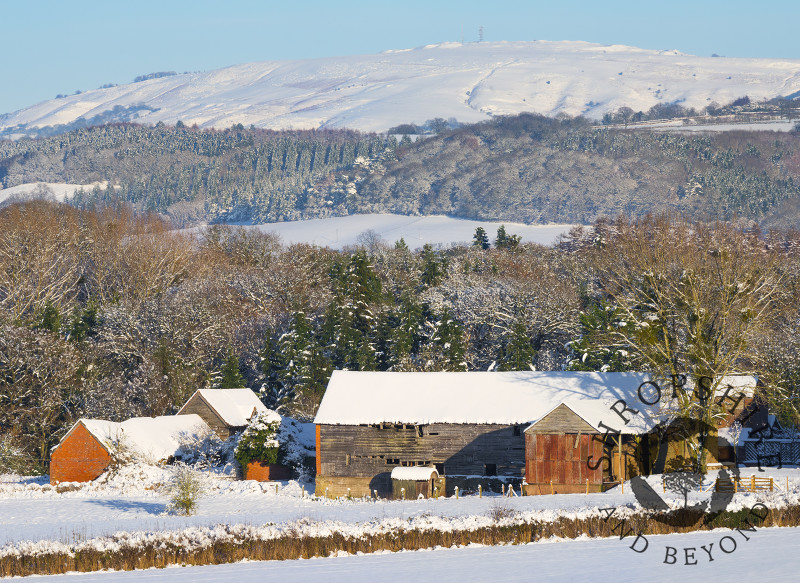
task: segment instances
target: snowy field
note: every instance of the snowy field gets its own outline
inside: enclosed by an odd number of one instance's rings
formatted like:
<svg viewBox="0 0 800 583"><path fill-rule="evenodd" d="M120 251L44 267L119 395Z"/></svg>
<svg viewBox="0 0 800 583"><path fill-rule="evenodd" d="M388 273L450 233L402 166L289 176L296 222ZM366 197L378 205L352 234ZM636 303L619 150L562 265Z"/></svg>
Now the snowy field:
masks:
<svg viewBox="0 0 800 583"><path fill-rule="evenodd" d="M477 545L461 548L310 559L306 560L254 562L198 567L180 567L129 572L77 574L37 577L36 582L79 583L128 582L167 583L177 579L202 583L236 581L240 583L261 583L265 581L323 581L330 583L433 581L466 583L505 582L565 582L612 581L616 583L663 583L703 581L709 583L755 580L772 583L797 582L800 565L797 554L800 543L800 528L767 528L748 534L751 540L746 541L737 533L721 529L712 532L650 536L646 552L637 553L630 549L630 539L587 539L562 542L548 541L513 546L485 547ZM737 543L736 548L729 553L717 550L722 538L732 534ZM676 564L664 564L668 547L676 548ZM686 565L686 548L696 561L697 565ZM703 546L711 550L712 563L708 559ZM728 550L733 548L729 540L721 542Z"/></svg>
<svg viewBox="0 0 800 583"><path fill-rule="evenodd" d="M171 469L140 466L127 468L107 480L84 485L72 491L59 492L42 478L0 477L0 546L28 541L55 541L68 544L124 531L175 531L196 526L212 527L219 524L253 525L324 524L355 533L375 528L382 523L399 524L420 521L428 527L438 525L443 528L464 529L492 524L490 516L498 507L529 520L552 520L560 516L584 517L596 514L598 508L615 507L632 511L639 508L628 482L623 493L618 487L605 493L502 497L498 495L467 496L411 501L332 500L314 496L313 484L300 485L296 482L264 483L232 480L223 476L209 477L206 496L200 500L197 514L190 517L177 516L167 512L168 499L163 487L171 477ZM736 494L728 509L750 507L758 501L773 507L800 503L800 469L771 469L765 472L742 468L741 475L772 476L778 489L774 493ZM657 492L663 492L659 476L648 478ZM690 494L689 501L707 499L710 494ZM662 494L665 500L683 501L676 494ZM714 475L705 480L708 487ZM785 491L788 476L790 492Z"/></svg>
<svg viewBox="0 0 800 583"><path fill-rule="evenodd" d="M173 126L178 120L203 127L227 128L236 123L274 129L347 128L383 132L400 123L421 123L436 117L474 123L499 115L535 112L551 116L561 113L583 114L596 119L624 105L643 112L658 103L676 103L700 109L714 101L723 105L747 94L753 100L796 94L800 89L800 67L798 61L773 59L717 58L688 55L675 50L648 50L622 45L603 45L577 41L537 41L521 42L443 43L409 49L389 50L375 54L301 60L255 62L204 72L184 74L93 90L43 102L0 117L0 130L20 125L43 126L70 123L81 117L88 119L118 107L126 108L144 105L157 111L140 110L135 121L150 124L162 121Z"/></svg>
<svg viewBox="0 0 800 583"><path fill-rule="evenodd" d="M393 244L402 237L410 249L418 249L426 243L446 247L456 243L471 243L476 227L483 226L492 242L499 226L504 224L508 235L515 234L522 236L522 242L552 245L560 235L567 233L573 225L528 225L523 223L479 221L438 216L414 216L383 214L359 214L350 216L264 224L253 226L265 232L273 232L279 235L285 244L306 243L338 249L359 243L359 235L369 230L376 232L385 243Z"/></svg>
<svg viewBox="0 0 800 583"><path fill-rule="evenodd" d="M23 200L29 198L40 198L61 201L73 196L75 192L82 189L88 192L97 186L104 190L107 186L107 182L97 182L90 184L75 184L38 182L36 183L26 183L4 189L0 188L0 204L9 199L16 199Z"/></svg>

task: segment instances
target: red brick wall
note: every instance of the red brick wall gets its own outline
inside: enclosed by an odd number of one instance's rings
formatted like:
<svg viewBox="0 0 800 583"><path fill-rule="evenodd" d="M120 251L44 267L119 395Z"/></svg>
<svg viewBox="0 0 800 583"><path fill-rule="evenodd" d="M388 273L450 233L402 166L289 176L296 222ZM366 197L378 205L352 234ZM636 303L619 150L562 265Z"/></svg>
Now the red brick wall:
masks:
<svg viewBox="0 0 800 583"><path fill-rule="evenodd" d="M286 480L291 479L291 471L285 466L277 464L266 464L259 462L251 462L248 466L245 473L245 479L259 481Z"/></svg>
<svg viewBox="0 0 800 583"><path fill-rule="evenodd" d="M105 471L111 460L109 453L105 450L95 438L82 424L78 424L61 444L52 452L50 463L50 484L61 482L85 482L93 480L98 477Z"/></svg>

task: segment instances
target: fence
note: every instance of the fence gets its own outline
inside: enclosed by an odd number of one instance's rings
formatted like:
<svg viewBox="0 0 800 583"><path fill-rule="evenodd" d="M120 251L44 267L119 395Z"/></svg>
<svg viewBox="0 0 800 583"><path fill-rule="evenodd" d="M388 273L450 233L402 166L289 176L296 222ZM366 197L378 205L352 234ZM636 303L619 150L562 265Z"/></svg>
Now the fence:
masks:
<svg viewBox="0 0 800 583"><path fill-rule="evenodd" d="M772 477L764 478L757 477L753 475L749 478L717 479L715 482L715 489L719 492L741 492L774 491L775 485ZM787 491L788 489L788 477L787 479Z"/></svg>

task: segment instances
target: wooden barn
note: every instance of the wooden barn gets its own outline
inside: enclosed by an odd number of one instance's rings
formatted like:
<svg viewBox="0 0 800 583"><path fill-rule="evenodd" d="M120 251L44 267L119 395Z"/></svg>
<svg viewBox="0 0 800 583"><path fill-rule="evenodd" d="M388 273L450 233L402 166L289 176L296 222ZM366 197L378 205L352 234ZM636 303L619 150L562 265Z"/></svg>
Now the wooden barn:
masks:
<svg viewBox="0 0 800 583"><path fill-rule="evenodd" d="M196 414L200 416L214 431L220 439L225 440L231 435L244 429L254 415L269 411L252 390L245 388L241 389L201 389L196 391L179 411L178 415Z"/></svg>
<svg viewBox="0 0 800 583"><path fill-rule="evenodd" d="M601 420L616 432L631 431L611 408L620 398L635 404L639 385L650 378L642 373L550 372L371 372L334 371L317 414L317 491L332 496L392 495L392 471L398 467L433 467L444 481L449 495L457 485L460 489L497 488L502 484L520 484L526 477L533 486L541 483L546 476L548 489L552 475L560 476L563 469L541 469L542 475L526 473L526 437L534 448L528 456L528 463L540 459L565 468L563 484L589 478L593 485L603 481L602 473L584 474L581 470L566 472L567 452L560 450L570 441L570 467L580 465L595 450L589 436L599 432ZM653 424L642 414L631 426L644 432ZM537 436L560 435L555 446L552 438ZM569 409L557 409L564 403Z"/></svg>
<svg viewBox="0 0 800 583"><path fill-rule="evenodd" d="M134 418L120 423L93 419L79 419L50 454L50 484L65 482L85 482L93 480L103 474L115 458L142 459L151 462L166 461L180 454L181 449L207 437L213 433L211 429L198 415Z"/></svg>

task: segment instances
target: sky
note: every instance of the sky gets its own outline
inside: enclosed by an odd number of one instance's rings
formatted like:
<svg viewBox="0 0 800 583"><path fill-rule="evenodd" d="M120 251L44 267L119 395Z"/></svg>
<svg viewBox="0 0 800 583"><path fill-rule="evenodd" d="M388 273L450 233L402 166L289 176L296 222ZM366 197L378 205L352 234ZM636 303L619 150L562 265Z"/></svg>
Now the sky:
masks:
<svg viewBox="0 0 800 583"><path fill-rule="evenodd" d="M695 55L800 59L797 25L800 20L800 1L775 0L765 5L735 0L649 2L620 0L495 1L451 0L322 0L224 0L0 0L0 113L10 112L56 96L95 88L108 83L124 84L139 75L160 71L203 71L246 62L363 54L449 41L478 42L482 26L484 41L580 40L605 44L624 44L649 49L675 49Z"/></svg>

